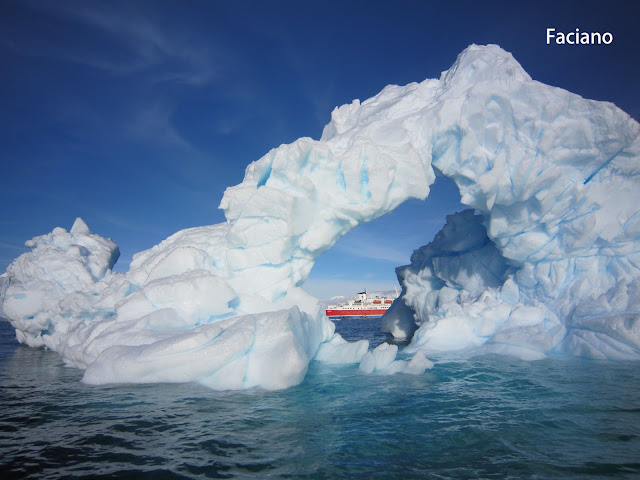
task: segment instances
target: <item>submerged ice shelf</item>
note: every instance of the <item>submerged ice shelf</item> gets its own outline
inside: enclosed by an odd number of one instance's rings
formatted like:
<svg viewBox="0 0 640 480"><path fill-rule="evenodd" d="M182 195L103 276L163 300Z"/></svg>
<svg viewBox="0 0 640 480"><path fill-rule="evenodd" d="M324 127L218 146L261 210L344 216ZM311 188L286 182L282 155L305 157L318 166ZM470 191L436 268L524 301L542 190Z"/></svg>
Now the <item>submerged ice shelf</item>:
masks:
<svg viewBox="0 0 640 480"><path fill-rule="evenodd" d="M552 353L616 359L640 359L640 125L613 104L587 100L569 92L533 81L511 55L497 46L471 46L461 53L453 66L439 78L402 86L389 86L373 98L336 108L319 141L306 138L278 147L247 167L243 183L227 189L221 202L227 223L179 231L153 248L135 255L127 274L111 271L118 254L114 242L92 234L80 219L69 232L60 228L27 243L33 250L15 260L0 279L0 312L12 322L21 343L55 349L69 364L86 369L84 380L90 383L196 381L215 389L260 387L279 390L301 382L312 359L337 363L359 363L362 372L420 372L432 365L425 355L448 350L492 351L536 360ZM452 216L433 242L415 251L408 266L396 269L403 293L386 315L384 328L395 336L413 338L407 350L414 358L396 361L396 349L388 345L369 352L366 342L348 343L334 332L334 325L323 314L317 300L300 289L317 258L351 229L389 212L409 198L426 198L437 174L452 178L469 210Z"/></svg>

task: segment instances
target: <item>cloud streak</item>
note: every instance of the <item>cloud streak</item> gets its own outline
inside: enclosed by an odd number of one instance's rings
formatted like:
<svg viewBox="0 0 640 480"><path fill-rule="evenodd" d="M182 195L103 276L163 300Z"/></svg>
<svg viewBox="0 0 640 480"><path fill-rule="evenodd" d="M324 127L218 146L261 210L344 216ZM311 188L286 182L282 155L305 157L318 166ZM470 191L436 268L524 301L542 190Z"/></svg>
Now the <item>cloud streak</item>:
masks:
<svg viewBox="0 0 640 480"><path fill-rule="evenodd" d="M415 240L404 235L398 237L392 236L380 231L377 226L362 226L343 237L337 244L333 247L343 254L362 258L389 262L395 266L407 264L410 256L413 250L416 246Z"/></svg>
<svg viewBox="0 0 640 480"><path fill-rule="evenodd" d="M409 259L407 255L399 249L391 246L379 243L384 239L379 238L377 243L375 239L369 239L365 241L361 241L353 242L351 241L336 245L336 247L341 253L362 258L389 262L398 265L408 263Z"/></svg>
<svg viewBox="0 0 640 480"><path fill-rule="evenodd" d="M216 79L220 74L220 63L214 60L215 55L208 43L195 41L191 37L193 33L177 30L170 31L153 22L148 14L143 15L134 8L134 4L119 4L117 9L111 3L75 2L29 2L29 8L83 27L90 33L90 38L97 42L88 41L84 44L66 43L61 40L56 40L46 45L39 45L39 50L31 54L48 54L66 61L77 63L116 75L146 74L151 81L157 83L172 83L199 86L205 85ZM109 52L99 47L101 38L110 46Z"/></svg>
<svg viewBox="0 0 640 480"><path fill-rule="evenodd" d="M28 248L24 245L18 245L0 241L0 248L18 251L26 251Z"/></svg>

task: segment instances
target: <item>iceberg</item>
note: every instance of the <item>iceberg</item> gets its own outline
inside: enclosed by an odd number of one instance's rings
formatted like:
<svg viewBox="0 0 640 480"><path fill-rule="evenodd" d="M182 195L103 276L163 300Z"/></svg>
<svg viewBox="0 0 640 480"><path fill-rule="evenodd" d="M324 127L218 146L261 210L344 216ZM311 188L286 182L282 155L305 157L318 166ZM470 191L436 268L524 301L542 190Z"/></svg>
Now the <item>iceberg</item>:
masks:
<svg viewBox="0 0 640 480"><path fill-rule="evenodd" d="M532 80L511 54L494 45L471 46L461 53L452 67L437 79L385 88L375 97L336 108L319 141L307 137L274 149L247 167L242 183L226 189L220 204L226 223L182 230L147 251L136 254L127 273L112 271L119 252L112 241L93 234L80 218L69 232L61 228L26 242L32 250L15 260L0 278L0 313L11 321L20 342L58 351L67 364L85 369L83 381L92 384L127 382L197 382L215 389L282 389L301 383L311 361L358 364L362 373L420 373L434 365L426 356L445 351L502 353L532 360L558 354L614 359L640 359L640 125L613 104L591 100ZM453 179L468 210L449 216L446 225L431 243L413 252L411 263L396 270L403 293L385 315L384 329L397 337L410 338L407 360L397 360L397 346L384 344L369 352L367 342L348 343L338 335L316 299L301 289L317 258L350 230L389 212L409 198L426 199L437 174Z"/></svg>

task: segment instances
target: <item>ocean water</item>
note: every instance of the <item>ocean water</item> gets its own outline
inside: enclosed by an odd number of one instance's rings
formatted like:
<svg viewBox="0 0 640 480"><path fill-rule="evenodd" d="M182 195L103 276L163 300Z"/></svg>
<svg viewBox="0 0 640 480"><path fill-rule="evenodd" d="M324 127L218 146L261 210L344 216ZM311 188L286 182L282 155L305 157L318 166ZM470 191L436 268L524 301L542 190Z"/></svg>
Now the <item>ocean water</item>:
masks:
<svg viewBox="0 0 640 480"><path fill-rule="evenodd" d="M287 478L350 479L461 478L558 479L640 478L640 380L637 363L598 362L570 359L523 362L497 356L483 356L465 360L437 359L435 368L422 375L366 376L354 366L329 367L313 362L304 384L281 392L214 392L194 384L87 386L80 383L82 371L64 367L57 353L18 346L8 323L0 321L0 478ZM386 339L379 332L380 320L347 319L336 322L337 328L348 339L369 338L374 345Z"/></svg>

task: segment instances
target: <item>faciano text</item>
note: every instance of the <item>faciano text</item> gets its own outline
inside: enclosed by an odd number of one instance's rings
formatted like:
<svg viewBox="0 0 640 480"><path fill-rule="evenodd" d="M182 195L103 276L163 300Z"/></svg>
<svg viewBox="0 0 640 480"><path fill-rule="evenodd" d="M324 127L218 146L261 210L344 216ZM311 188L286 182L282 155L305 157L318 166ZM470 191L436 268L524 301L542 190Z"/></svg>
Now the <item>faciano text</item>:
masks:
<svg viewBox="0 0 640 480"><path fill-rule="evenodd" d="M613 41L613 36L609 31L602 34L598 32L580 32L579 28L576 28L574 32L565 33L561 32L556 32L556 28L547 28L546 43L550 44L554 42L559 45L569 44L572 45L588 45L603 44L610 45Z"/></svg>

